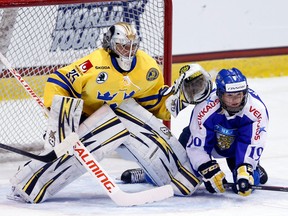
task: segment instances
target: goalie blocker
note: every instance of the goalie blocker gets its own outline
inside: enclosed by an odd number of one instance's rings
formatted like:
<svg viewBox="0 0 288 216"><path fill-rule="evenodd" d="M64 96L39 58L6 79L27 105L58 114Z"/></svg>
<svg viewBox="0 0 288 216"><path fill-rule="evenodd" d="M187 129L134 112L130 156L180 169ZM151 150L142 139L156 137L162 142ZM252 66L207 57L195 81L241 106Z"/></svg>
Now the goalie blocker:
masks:
<svg viewBox="0 0 288 216"><path fill-rule="evenodd" d="M55 146L60 145L64 138L76 130L81 141L98 162L116 150L125 158L133 159L145 170L147 174L153 181L155 185L161 186L167 184L171 184L175 195L186 196L191 195L199 185L199 179L196 178L190 166L185 150L175 137L171 133L168 128L149 112L139 105L132 98L126 101L118 108L114 112L108 105L104 105L87 119L77 127L82 110L81 100L59 96L54 96L49 119L49 130L53 135L53 140L49 134L46 142ZM61 156L55 161L48 163L32 160L26 163L11 179L12 187L11 199L16 199L31 203L40 203L50 198L62 189L87 171L75 157L67 154Z"/></svg>

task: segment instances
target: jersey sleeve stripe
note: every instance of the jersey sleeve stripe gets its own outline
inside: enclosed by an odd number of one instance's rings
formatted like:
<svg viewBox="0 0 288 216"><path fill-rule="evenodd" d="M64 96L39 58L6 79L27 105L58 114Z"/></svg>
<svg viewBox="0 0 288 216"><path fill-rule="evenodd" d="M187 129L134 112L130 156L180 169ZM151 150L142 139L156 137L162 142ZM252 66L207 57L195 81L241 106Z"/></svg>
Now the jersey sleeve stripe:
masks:
<svg viewBox="0 0 288 216"><path fill-rule="evenodd" d="M81 94L78 94L72 87L72 89L66 84L56 79L52 78L48 78L47 82L49 82L59 86L67 91L71 97L81 98Z"/></svg>
<svg viewBox="0 0 288 216"><path fill-rule="evenodd" d="M142 104L142 106L146 109L150 109L156 106L161 102L162 96L159 94L155 95L154 95L142 98L137 99L137 101L141 103L142 102L148 102L153 100L157 100L155 104L151 104L146 106Z"/></svg>
<svg viewBox="0 0 288 216"><path fill-rule="evenodd" d="M80 95L77 91L76 92L70 82L64 75L57 71L55 71L54 74L58 76L71 90L72 92L73 90L73 94L79 98L81 97L81 93Z"/></svg>

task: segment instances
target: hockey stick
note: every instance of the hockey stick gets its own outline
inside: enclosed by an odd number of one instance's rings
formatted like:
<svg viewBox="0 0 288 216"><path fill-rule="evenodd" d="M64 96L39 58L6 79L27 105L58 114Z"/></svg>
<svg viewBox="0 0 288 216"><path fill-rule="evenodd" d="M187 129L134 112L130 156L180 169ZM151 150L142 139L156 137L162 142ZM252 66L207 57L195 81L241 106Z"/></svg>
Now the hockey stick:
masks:
<svg viewBox="0 0 288 216"><path fill-rule="evenodd" d="M26 91L43 109L46 115L47 117L49 113L49 112L47 108L45 106L42 101L32 89L29 85L16 70L12 67L10 63L0 51L0 59L5 66L9 71L15 78L23 87ZM19 154L30 158L38 160L44 162L50 162L57 158L57 157L54 151L52 151L46 155L39 156L25 151L20 149L15 148L4 144L0 143L0 148Z"/></svg>
<svg viewBox="0 0 288 216"><path fill-rule="evenodd" d="M171 185L166 185L158 187L153 188L149 190L139 192L131 193L127 193L121 190L116 184L113 180L104 170L100 165L81 142L77 134L76 133L72 133L66 137L59 147L59 151L54 149L55 153L59 156L58 152L64 151L62 146L71 146L74 145L74 154L81 163L94 178L105 190L108 195L117 205L124 206L128 206L139 205L163 200L173 196L174 192ZM44 110L46 115L49 116L49 112L41 100L29 85L25 81L21 76L11 65L5 57L4 57L0 51L0 59L13 75L21 84L29 94ZM68 147L66 148L68 151Z"/></svg>
<svg viewBox="0 0 288 216"><path fill-rule="evenodd" d="M91 153L87 149L79 139L78 135L75 133L71 133L65 138L64 142L73 143L74 145L74 154L81 163L88 171L101 186L115 203L120 206L127 206L140 205L157 201L160 201L167 198L172 197L174 193L171 185L166 185L159 187L153 188L148 190L132 193L127 193L121 190L119 187L95 159Z"/></svg>
<svg viewBox="0 0 288 216"><path fill-rule="evenodd" d="M56 159L57 159L57 156L54 151L52 151L49 153L45 155L39 155L33 154L23 150L10 146L0 143L0 148L16 153L20 155L21 155L34 159L44 162L49 163L47 162L51 162Z"/></svg>
<svg viewBox="0 0 288 216"><path fill-rule="evenodd" d="M251 188L256 190L260 190L275 191L288 192L288 187L279 186L275 186L261 185L252 185ZM225 186L225 188L229 189L233 189L232 188L234 184L232 183L227 183L223 186Z"/></svg>

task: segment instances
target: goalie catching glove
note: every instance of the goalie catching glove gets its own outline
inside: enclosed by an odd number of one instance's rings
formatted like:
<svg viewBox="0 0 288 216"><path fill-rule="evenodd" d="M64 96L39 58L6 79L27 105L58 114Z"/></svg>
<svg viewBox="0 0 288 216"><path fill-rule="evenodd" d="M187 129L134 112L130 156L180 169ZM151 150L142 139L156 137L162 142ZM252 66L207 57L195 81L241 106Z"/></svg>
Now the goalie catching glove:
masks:
<svg viewBox="0 0 288 216"><path fill-rule="evenodd" d="M236 171L236 175L235 180L236 178L235 184L233 188L234 192L242 196L247 196L251 194L252 192L252 185L254 185L253 170L252 166L249 164L241 164Z"/></svg>
<svg viewBox="0 0 288 216"><path fill-rule="evenodd" d="M211 193L221 193L225 192L225 189L224 184L228 182L227 181L225 178L225 175L221 170L218 163L214 160L211 160L199 166L198 171L203 178L204 183L207 190L208 191Z"/></svg>
<svg viewBox="0 0 288 216"><path fill-rule="evenodd" d="M169 94L169 93L173 92L173 95L169 96L166 101L166 106L170 113L175 117L177 116L179 112L185 108L190 104L197 104L205 100L209 96L212 89L212 83L211 79L210 74L203 69L199 64L189 64L191 65L186 65L181 68L179 72L179 77L174 83L174 85L169 88L164 94L165 95Z"/></svg>

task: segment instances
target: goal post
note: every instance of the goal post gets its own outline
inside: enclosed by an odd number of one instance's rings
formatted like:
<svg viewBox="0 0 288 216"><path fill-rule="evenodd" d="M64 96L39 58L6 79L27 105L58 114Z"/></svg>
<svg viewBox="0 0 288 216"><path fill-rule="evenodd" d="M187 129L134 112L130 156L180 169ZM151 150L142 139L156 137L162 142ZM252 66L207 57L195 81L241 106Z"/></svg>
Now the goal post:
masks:
<svg viewBox="0 0 288 216"><path fill-rule="evenodd" d="M101 46L102 36L113 23L120 21L125 21L133 24L139 33L141 40L140 47L154 58L162 68L166 85L171 83L172 47L172 0L125 0L119 1L105 0L0 0L0 52L8 59L12 66L28 83L38 96L43 97L44 85L48 75L54 72L58 68L68 64L90 53ZM0 143L6 144L28 150L41 150L44 144L43 137L46 127L46 119L41 108L29 96L5 66L0 62Z"/></svg>

